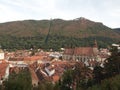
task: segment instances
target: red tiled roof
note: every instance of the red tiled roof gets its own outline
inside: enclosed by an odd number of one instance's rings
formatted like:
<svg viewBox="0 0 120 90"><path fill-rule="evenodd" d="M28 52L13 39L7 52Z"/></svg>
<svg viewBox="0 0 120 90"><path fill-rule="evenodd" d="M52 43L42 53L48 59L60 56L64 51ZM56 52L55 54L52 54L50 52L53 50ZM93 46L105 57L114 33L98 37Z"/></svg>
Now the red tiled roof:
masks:
<svg viewBox="0 0 120 90"><path fill-rule="evenodd" d="M33 56L29 57L25 57L24 60L25 61L29 61L40 60L44 58L44 56Z"/></svg>
<svg viewBox="0 0 120 90"><path fill-rule="evenodd" d="M0 63L0 80L4 75L5 77L5 72L8 65L9 64L5 62L1 62L3 63Z"/></svg>
<svg viewBox="0 0 120 90"><path fill-rule="evenodd" d="M69 49L65 49L65 52L64 53L69 55L73 55L74 51L74 49L70 48Z"/></svg>
<svg viewBox="0 0 120 90"><path fill-rule="evenodd" d="M54 82L56 82L60 79L59 75L55 75L52 77Z"/></svg>
<svg viewBox="0 0 120 90"><path fill-rule="evenodd" d="M29 68L31 74L32 80L32 84L38 83L38 81L39 81L37 76L34 70L30 67Z"/></svg>
<svg viewBox="0 0 120 90"><path fill-rule="evenodd" d="M14 58L9 58L9 61L23 61L23 58L21 57L12 57Z"/></svg>
<svg viewBox="0 0 120 90"><path fill-rule="evenodd" d="M79 48L75 48L74 53L74 55L83 55L90 56L94 55L93 48L91 47L77 47Z"/></svg>
<svg viewBox="0 0 120 90"><path fill-rule="evenodd" d="M73 55L82 55L91 56L96 55L97 50L96 52L95 49L91 47L75 47L77 48L69 49L65 49L65 50L64 54Z"/></svg>

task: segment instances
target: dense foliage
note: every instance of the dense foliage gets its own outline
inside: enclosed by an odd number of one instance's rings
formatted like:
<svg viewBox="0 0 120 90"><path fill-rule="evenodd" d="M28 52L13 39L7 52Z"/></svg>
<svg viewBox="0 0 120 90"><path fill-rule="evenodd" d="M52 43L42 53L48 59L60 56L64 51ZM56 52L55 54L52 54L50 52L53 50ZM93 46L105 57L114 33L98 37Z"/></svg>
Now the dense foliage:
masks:
<svg viewBox="0 0 120 90"><path fill-rule="evenodd" d="M93 78L97 81L96 84L97 85L94 85L87 90L120 90L120 51L116 48L118 47L112 47L111 51L112 53L112 54L105 62L105 67L103 68L97 67L94 73L96 77L97 78Z"/></svg>
<svg viewBox="0 0 120 90"><path fill-rule="evenodd" d="M100 82L102 83L100 84L93 85L93 86L88 88L88 90L120 90L120 75L117 75L117 76L107 79L106 79Z"/></svg>
<svg viewBox="0 0 120 90"><path fill-rule="evenodd" d="M5 86L4 90L31 90L32 88L32 83L31 85L32 82L30 73L28 69L26 68L22 70L18 73L14 72L9 75L9 79L8 80L4 82L4 88Z"/></svg>
<svg viewBox="0 0 120 90"><path fill-rule="evenodd" d="M116 48L118 47L112 47L111 52L112 50L112 55L106 60L105 65L105 69L107 77L110 77L120 74L120 51Z"/></svg>
<svg viewBox="0 0 120 90"><path fill-rule="evenodd" d="M57 83L55 84L52 83L47 81L44 81L40 83L39 84L37 87L33 87L33 90L60 90L60 88L58 84Z"/></svg>
<svg viewBox="0 0 120 90"><path fill-rule="evenodd" d="M91 87L92 79L92 71L88 68L80 65L80 63L76 63L75 67L72 69L65 72L64 73L60 81L59 80L60 89L63 90L76 90L74 89L79 90L84 89L84 90L88 88L90 85Z"/></svg>
<svg viewBox="0 0 120 90"><path fill-rule="evenodd" d="M119 41L120 35L119 31L116 32L116 29L115 31L108 27L102 24L103 23L94 22L84 18L77 18L79 19L71 20L63 20L59 19L47 20L29 20L19 21L4 23L0 24L0 45L5 49L29 49L34 46L37 48L49 49L52 48L55 50L59 50L62 47L67 47L84 46L92 46L93 43L96 38L97 41L99 46L102 47L106 47L112 43L115 43Z"/></svg>
<svg viewBox="0 0 120 90"><path fill-rule="evenodd" d="M97 40L99 47L107 47L113 43L113 42L117 42L118 40L108 38L104 37L94 37L82 38L68 37L56 35L51 36L51 34L48 38L47 41L45 41L46 37L45 35L40 35L33 37L17 37L11 36L7 35L9 36L0 36L0 45L1 45L3 49L13 49L11 50L20 49L29 49L34 47L35 48L50 49L52 48L54 50L59 50L61 48L72 47L87 46L93 46L95 38ZM104 42L105 41L107 42Z"/></svg>

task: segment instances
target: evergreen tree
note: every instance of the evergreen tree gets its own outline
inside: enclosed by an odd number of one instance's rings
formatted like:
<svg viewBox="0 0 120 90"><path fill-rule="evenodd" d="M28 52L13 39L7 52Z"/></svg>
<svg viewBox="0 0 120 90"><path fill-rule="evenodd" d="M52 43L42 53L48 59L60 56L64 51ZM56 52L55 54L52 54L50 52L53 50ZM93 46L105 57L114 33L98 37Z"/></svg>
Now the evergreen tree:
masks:
<svg viewBox="0 0 120 90"><path fill-rule="evenodd" d="M105 68L107 76L108 77L114 76L118 74L120 74L120 51L119 53L117 47L112 47L111 52L112 52L110 57L106 60L105 64Z"/></svg>

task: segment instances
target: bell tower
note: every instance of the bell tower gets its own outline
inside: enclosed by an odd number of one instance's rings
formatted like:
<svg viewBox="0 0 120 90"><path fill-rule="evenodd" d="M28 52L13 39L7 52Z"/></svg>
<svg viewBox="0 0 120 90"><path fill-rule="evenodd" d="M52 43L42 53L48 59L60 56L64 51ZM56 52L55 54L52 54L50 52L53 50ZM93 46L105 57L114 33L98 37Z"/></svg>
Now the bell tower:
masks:
<svg viewBox="0 0 120 90"><path fill-rule="evenodd" d="M98 48L98 45L96 39L95 39L94 43L94 47Z"/></svg>
<svg viewBox="0 0 120 90"><path fill-rule="evenodd" d="M98 46L96 39L95 38L93 49L94 54L97 55L99 53Z"/></svg>

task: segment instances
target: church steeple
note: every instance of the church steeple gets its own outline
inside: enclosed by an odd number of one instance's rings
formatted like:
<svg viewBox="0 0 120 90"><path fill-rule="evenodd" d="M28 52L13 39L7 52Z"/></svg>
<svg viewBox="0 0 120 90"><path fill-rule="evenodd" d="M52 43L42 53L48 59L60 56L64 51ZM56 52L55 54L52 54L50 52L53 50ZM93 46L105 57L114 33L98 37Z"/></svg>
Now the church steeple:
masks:
<svg viewBox="0 0 120 90"><path fill-rule="evenodd" d="M94 47L98 48L96 47L98 47L96 39L95 39L94 43Z"/></svg>

